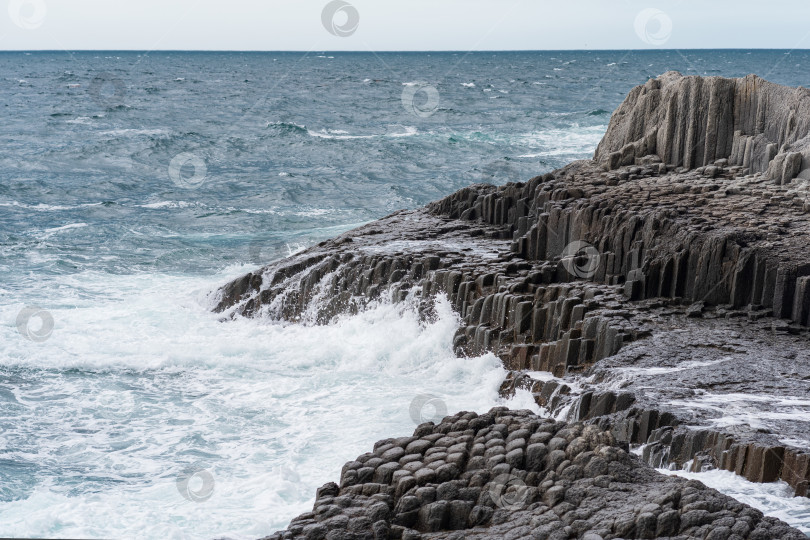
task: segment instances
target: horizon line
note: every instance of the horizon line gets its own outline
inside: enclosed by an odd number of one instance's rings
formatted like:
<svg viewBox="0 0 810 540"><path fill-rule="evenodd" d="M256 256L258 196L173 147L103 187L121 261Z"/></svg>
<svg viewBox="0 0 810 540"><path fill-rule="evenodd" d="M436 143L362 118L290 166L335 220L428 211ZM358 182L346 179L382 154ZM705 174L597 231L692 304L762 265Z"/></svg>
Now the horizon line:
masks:
<svg viewBox="0 0 810 540"><path fill-rule="evenodd" d="M147 53L190 52L209 53L290 53L309 54L317 52L363 54L396 53L461 53L465 54L482 53L529 52L667 52L690 51L769 51L810 52L810 48L779 48L757 47L748 48L732 47L710 48L702 47L694 48L645 48L635 49L631 48L567 49L502 49L480 50L446 49L424 50L339 50L321 49L305 50L241 49L80 49L0 49L0 53L49 53L82 52L114 52Z"/></svg>

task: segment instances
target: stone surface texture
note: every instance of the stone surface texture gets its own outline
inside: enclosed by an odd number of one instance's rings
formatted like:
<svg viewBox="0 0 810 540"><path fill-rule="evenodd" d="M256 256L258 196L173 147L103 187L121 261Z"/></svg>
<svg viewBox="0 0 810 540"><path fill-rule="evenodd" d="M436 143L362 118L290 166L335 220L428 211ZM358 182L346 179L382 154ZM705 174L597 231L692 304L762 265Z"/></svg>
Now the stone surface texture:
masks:
<svg viewBox="0 0 810 540"><path fill-rule="evenodd" d="M665 163L690 168L714 165L717 160L727 159L729 164L740 166L753 172L766 172L769 178L782 184L788 183L797 176L810 157L810 89L779 86L753 75L738 79L728 79L720 77L686 77L676 72L669 72L634 89L612 117L608 133L597 149L595 159L608 164L611 169L634 164L635 158L655 154Z"/></svg>
<svg viewBox="0 0 810 540"><path fill-rule="evenodd" d="M633 89L615 113L594 157L518 184L470 186L423 208L398 212L232 281L216 292L215 309L225 317L271 317L307 324L323 324L378 300L415 301L429 318L436 295L445 295L463 320L453 342L458 355L497 354L510 372L500 391L506 396L524 389L556 420L585 424L609 433L617 444L643 445L643 459L656 466L691 466L694 471L720 467L761 483L781 478L806 497L810 480L810 339L810 252L807 248L810 229L810 90L781 87L752 75L741 79L686 77L672 71ZM493 517L484 529L545 519L546 510L522 510L501 524ZM420 524L457 514L443 503L418 512ZM422 535L444 534L407 521L401 534L420 526ZM628 465L635 473L655 483L653 471ZM388 516L396 516L396 499L378 500L390 506ZM737 538L733 522L728 532L706 537ZM609 527L601 530L607 535L624 535ZM559 516L561 527L578 527ZM463 534L479 534L475 525Z"/></svg>
<svg viewBox="0 0 810 540"><path fill-rule="evenodd" d="M805 540L806 535L696 481L659 474L619 447L612 434L592 425L560 423L525 411L510 411L501 407L486 414L460 413L445 418L440 424L421 424L411 436L379 441L371 451L344 466L339 484L327 483L318 490L313 510L294 519L287 530L276 533L265 540L310 539L520 539L558 539L581 538L589 540L628 538L714 539L762 539Z"/></svg>

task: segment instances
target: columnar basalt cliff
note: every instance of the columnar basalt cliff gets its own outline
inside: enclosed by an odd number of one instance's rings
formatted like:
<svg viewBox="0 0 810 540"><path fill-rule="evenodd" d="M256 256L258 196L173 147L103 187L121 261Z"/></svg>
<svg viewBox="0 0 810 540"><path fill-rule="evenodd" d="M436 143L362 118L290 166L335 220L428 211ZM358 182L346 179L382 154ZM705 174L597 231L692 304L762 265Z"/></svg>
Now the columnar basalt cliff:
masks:
<svg viewBox="0 0 810 540"><path fill-rule="evenodd" d="M730 165L743 167L753 173L766 172L768 177L782 184L787 183L808 167L810 156L810 90L776 85L753 75L738 79L685 77L676 72L670 72L634 89L613 116L606 136L598 147L595 159L608 165L611 169L634 164L635 159L654 154L665 163L690 168L711 165L718 159L727 159ZM810 178L809 170L804 178Z"/></svg>
<svg viewBox="0 0 810 540"><path fill-rule="evenodd" d="M807 90L782 87L752 76L736 79L689 77L668 73L632 90L614 115L593 160L580 161L522 183L471 186L421 209L398 212L233 281L218 292L216 310L230 316L265 316L320 325L380 298L418 301L428 317L435 295L445 294L463 320L453 343L458 354L496 353L511 372L501 388L505 396L520 389L532 392L538 404L560 419L597 425L622 443L645 444L643 456L650 464L728 469L755 481L785 480L801 495L807 495L810 476L810 434L800 414L810 414L810 252L806 248L810 222L810 95ZM735 403L732 413L716 403Z"/></svg>

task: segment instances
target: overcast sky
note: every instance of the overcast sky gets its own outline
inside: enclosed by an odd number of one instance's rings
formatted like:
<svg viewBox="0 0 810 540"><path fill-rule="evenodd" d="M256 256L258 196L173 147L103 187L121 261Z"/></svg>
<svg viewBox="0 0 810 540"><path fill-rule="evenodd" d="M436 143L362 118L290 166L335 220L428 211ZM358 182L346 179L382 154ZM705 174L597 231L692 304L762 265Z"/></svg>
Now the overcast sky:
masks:
<svg viewBox="0 0 810 540"><path fill-rule="evenodd" d="M768 2L743 0L644 2L629 0L404 0L122 0L4 0L9 5L1 29L0 50L64 49L207 50L480 50L706 48L810 48L810 0Z"/></svg>

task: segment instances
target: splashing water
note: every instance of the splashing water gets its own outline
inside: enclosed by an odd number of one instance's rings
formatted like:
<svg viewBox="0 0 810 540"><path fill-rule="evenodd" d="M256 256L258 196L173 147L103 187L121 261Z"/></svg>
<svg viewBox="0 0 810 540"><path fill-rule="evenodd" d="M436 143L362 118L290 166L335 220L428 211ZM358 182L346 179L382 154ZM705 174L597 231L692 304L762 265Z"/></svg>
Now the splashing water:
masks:
<svg viewBox="0 0 810 540"><path fill-rule="evenodd" d="M661 473L680 476L689 479L697 480L708 486L762 511L766 515L778 518L790 524L810 536L810 499L803 497L794 497L793 489L784 481L768 483L759 483L751 482L733 472L721 470L713 470L696 473L681 470L657 469Z"/></svg>

